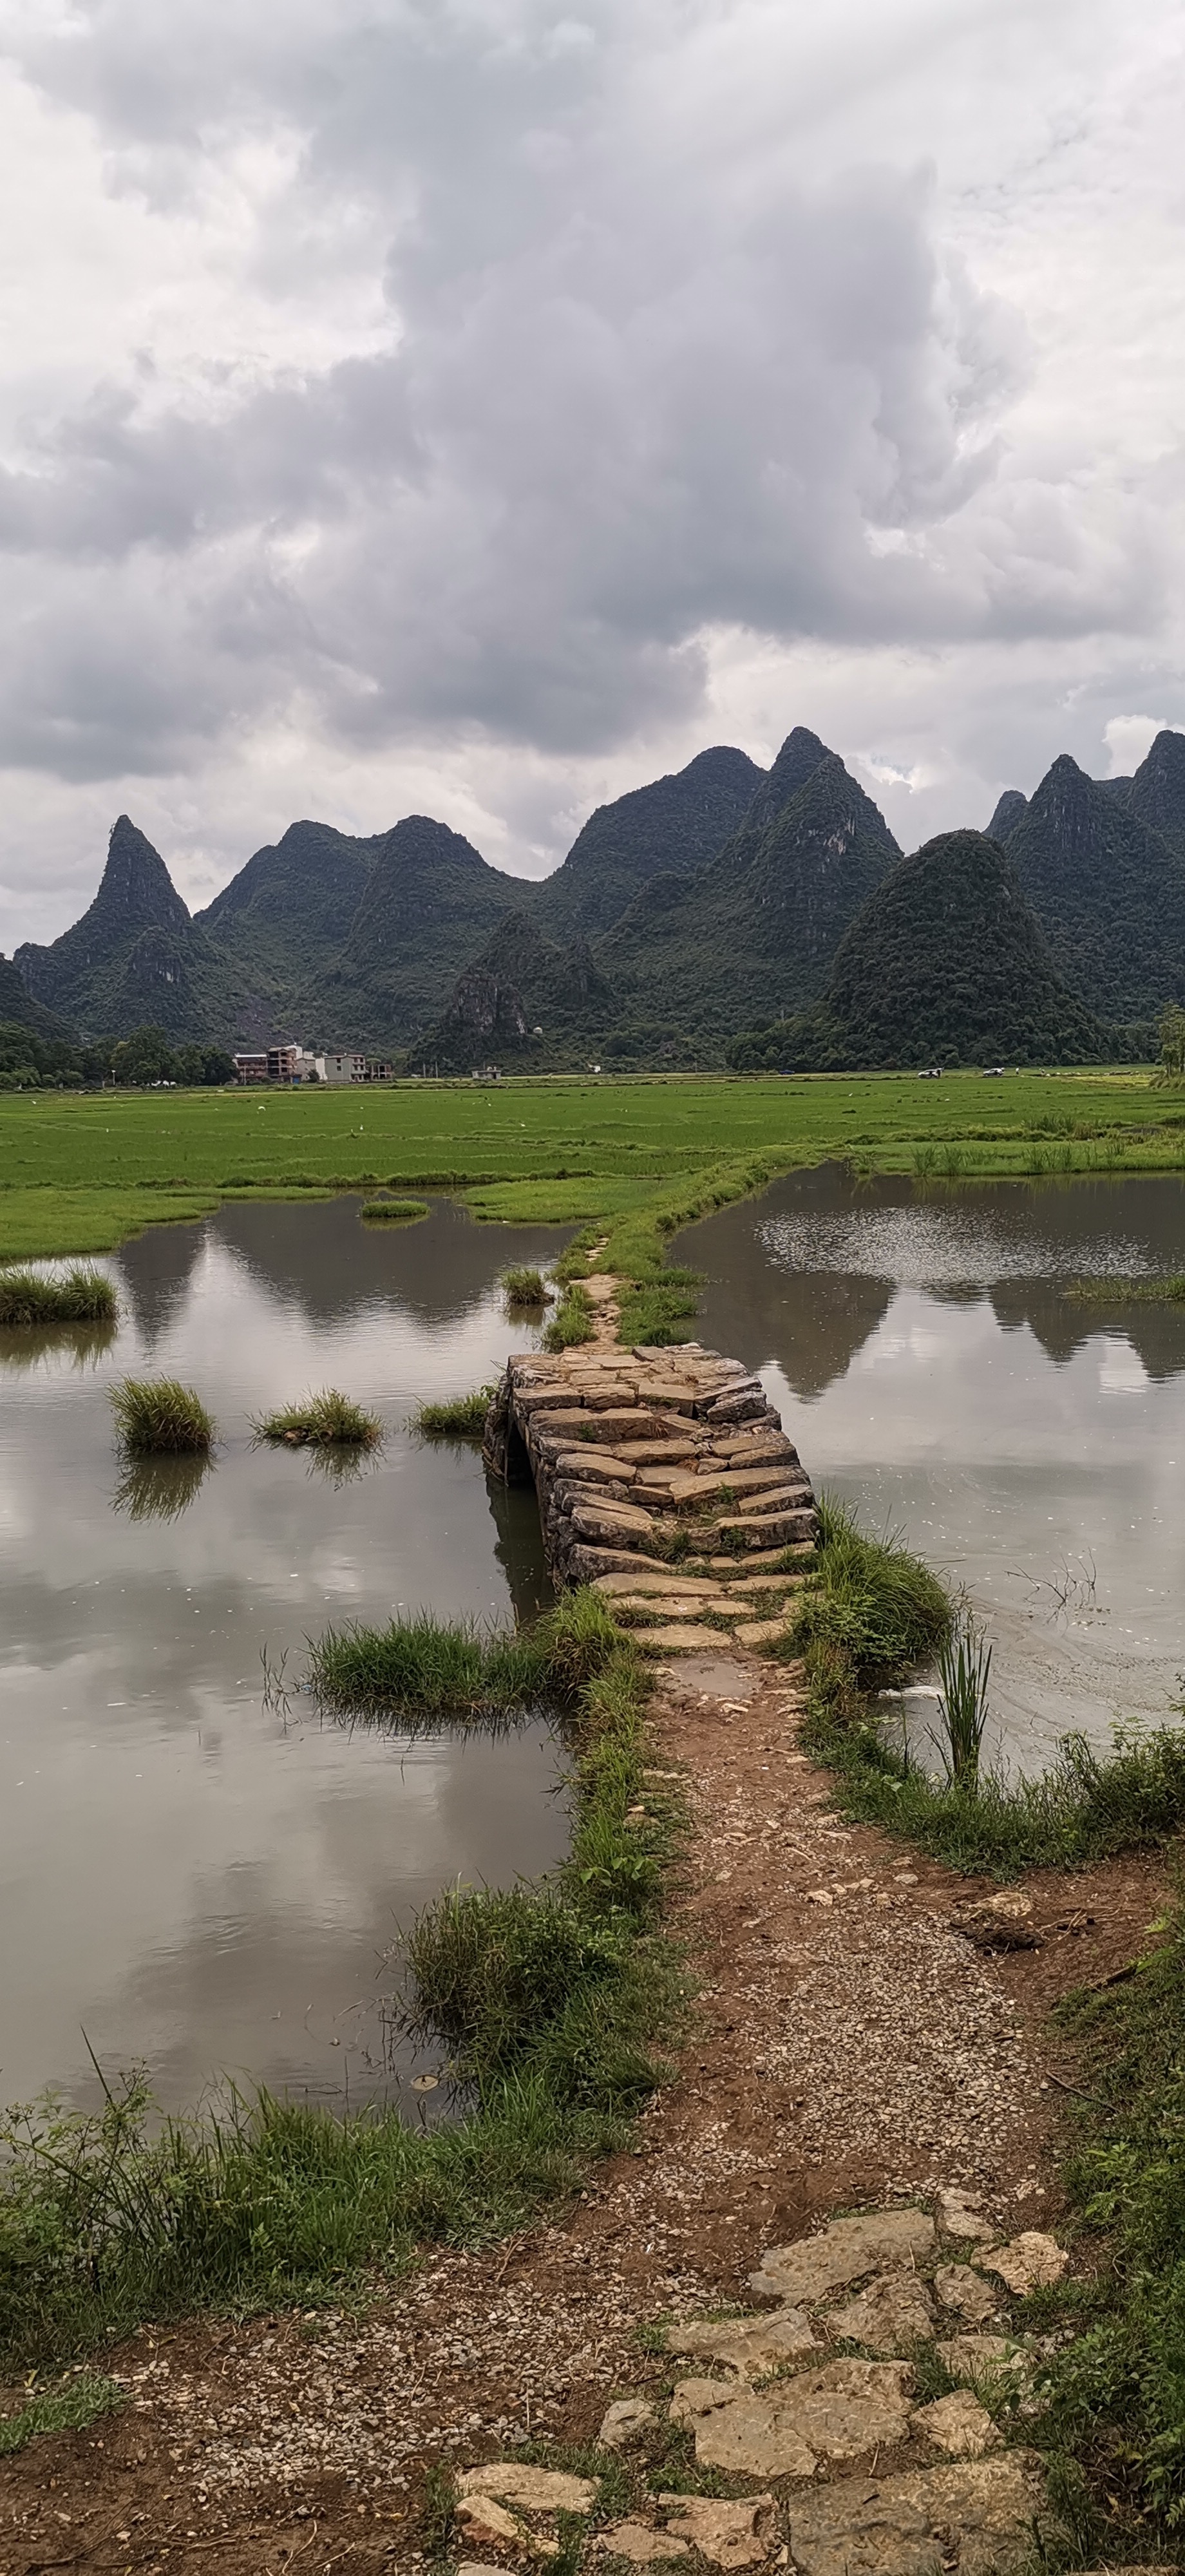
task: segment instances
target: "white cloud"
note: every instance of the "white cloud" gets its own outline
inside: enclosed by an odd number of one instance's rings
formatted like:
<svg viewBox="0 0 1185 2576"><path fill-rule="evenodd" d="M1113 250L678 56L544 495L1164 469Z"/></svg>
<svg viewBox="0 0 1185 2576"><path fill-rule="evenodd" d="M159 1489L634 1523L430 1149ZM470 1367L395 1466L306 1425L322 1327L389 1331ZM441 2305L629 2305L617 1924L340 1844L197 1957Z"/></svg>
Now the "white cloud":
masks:
<svg viewBox="0 0 1185 2576"><path fill-rule="evenodd" d="M92 889L110 814L127 804L199 900L297 812L374 829L415 803L463 825L495 861L539 873L593 803L723 737L766 756L802 720L863 766L902 836L986 816L1001 784L1030 785L1062 747L1092 766L1180 710L1178 348L1185 317L1176 142L1183 100L1179 27L1167 1L840 0L827 12L760 0L316 0L253 12L223 0L79 0L52 13L28 0L8 11L0 148L0 530L9 614L0 643L0 939L55 933Z"/></svg>

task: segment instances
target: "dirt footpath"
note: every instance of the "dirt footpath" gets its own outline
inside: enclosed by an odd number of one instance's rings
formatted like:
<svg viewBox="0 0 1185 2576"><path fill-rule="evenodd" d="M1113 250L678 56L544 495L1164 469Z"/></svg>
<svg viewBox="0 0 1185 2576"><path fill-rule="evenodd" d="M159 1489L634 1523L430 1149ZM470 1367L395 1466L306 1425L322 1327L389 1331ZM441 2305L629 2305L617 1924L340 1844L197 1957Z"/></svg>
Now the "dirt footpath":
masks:
<svg viewBox="0 0 1185 2576"><path fill-rule="evenodd" d="M695 1827L680 1925L703 1983L695 2029L676 2076L643 2118L635 2151L607 2162L573 2208L486 2254L435 2253L400 2292L357 2319L292 2315L146 2331L109 2364L130 2394L127 2412L84 2433L43 2439L0 2467L0 2576L75 2568L241 2576L299 2566L302 2576L420 2567L432 2552L432 2465L467 2466L524 2436L586 2442L615 2394L642 2393L670 2369L644 2330L655 2321L739 2299L763 2249L848 2206L964 2185L1004 2234L1058 2223L1052 2150L1075 2069L1047 2028L1046 2009L1062 1990L1104 1977L1132 1957L1156 1909L1162 1864L1126 1863L1031 1883L1037 1947L987 1955L949 1927L969 1884L871 1831L844 1829L830 1810L828 1783L796 1749L796 1696L779 1667L731 1651L712 1663L685 1660L661 1679L654 1709L655 1767L687 1776Z"/></svg>

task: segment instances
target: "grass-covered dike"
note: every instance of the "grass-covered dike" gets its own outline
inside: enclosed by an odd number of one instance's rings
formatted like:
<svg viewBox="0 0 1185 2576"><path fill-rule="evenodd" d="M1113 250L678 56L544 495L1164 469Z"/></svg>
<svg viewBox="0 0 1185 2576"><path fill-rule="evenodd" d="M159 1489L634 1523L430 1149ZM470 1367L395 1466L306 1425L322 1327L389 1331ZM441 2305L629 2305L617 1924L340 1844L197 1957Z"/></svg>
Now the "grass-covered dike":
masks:
<svg viewBox="0 0 1185 2576"><path fill-rule="evenodd" d="M659 2077L655 2054L678 2009L677 1959L662 1929L664 1889L678 1824L668 1795L643 1775L645 1714L650 1685L644 1666L593 1595L574 1594L531 1634L532 1670L565 1711L573 1762L573 1831L569 1859L544 1883L498 1892L450 1890L421 1916L407 1943L410 2029L443 2039L469 2104L454 2124L425 2133L389 2111L339 2117L301 2105L227 2092L218 2108L192 2119L161 2119L136 2076L112 2084L101 2112L81 2115L44 2104L9 2112L0 2125L0 2357L8 2368L53 2368L103 2347L151 2317L339 2298L350 2279L400 2268L425 2241L477 2242L504 2233L577 2184L590 2158L619 2144ZM381 1649L400 1678L389 1714L400 1726L413 1699L412 1664L437 1672L435 1723L464 1708L482 1659L492 1684L505 1644L465 1635L459 1698L440 1685L440 1643L418 1631L400 1660L390 1631Z"/></svg>

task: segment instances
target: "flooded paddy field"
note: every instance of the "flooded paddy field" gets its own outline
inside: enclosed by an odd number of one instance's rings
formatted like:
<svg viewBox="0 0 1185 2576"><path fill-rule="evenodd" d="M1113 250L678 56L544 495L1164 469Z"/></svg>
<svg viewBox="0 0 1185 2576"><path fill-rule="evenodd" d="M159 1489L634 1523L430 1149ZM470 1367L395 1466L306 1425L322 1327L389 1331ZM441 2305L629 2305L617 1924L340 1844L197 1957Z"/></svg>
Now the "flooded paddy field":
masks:
<svg viewBox="0 0 1185 2576"><path fill-rule="evenodd" d="M835 1166L796 1175L684 1232L671 1251L708 1275L698 1328L702 1340L758 1368L819 1489L855 1506L869 1530L893 1530L968 1594L994 1645L989 1743L1010 1765L1040 1771L1062 1733L1076 1727L1104 1746L1115 1724L1164 1722L1180 1712L1185 1664L1185 1306L1126 1299L1082 1302L1067 1293L1083 1276L1136 1284L1185 1271L1185 1183L1175 1177L925 1186L900 1178L854 1182Z"/></svg>
<svg viewBox="0 0 1185 2576"><path fill-rule="evenodd" d="M26 2099L50 2084L78 2103L98 2096L91 2051L107 2072L142 2063L162 2102L187 2106L223 2074L331 2104L400 2097L411 2067L383 2012L399 1928L447 1882L504 1884L552 1865L567 1845L562 1751L544 1712L501 1734L447 1732L427 1739L324 1721L299 1685L309 1638L343 1621L383 1622L401 1608L512 1625L549 1601L533 1496L489 1491L474 1448L423 1443L406 1426L420 1400L458 1395L490 1379L532 1330L506 1316L497 1276L510 1261L547 1261L566 1239L557 1229L479 1227L447 1200L419 1225L364 1227L352 1198L304 1205L233 1204L200 1225L155 1228L100 1264L120 1298L118 1330L0 1334L0 1950L7 1964L0 2024L0 2100ZM126 1467L113 1444L110 1389L126 1373L192 1382L217 1420L214 1458ZM381 1415L383 1444L356 1464L254 1442L249 1419L331 1384Z"/></svg>

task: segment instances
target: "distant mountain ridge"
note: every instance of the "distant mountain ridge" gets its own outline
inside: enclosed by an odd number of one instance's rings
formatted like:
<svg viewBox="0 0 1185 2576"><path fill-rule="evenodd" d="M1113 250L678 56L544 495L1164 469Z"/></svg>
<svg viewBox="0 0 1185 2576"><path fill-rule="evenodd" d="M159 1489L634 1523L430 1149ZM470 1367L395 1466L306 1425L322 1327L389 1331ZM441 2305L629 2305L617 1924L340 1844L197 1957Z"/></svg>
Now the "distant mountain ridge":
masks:
<svg viewBox="0 0 1185 2576"><path fill-rule="evenodd" d="M1095 782L1063 754L1030 796L1005 789L985 834L944 833L925 846L923 874L913 876L883 815L840 758L807 727L792 728L767 772L734 747L714 746L677 771L595 810L553 876L537 884L494 869L465 836L424 814L367 837L305 819L256 852L204 910L191 917L161 857L125 814L116 819L98 892L81 918L53 944L22 946L0 989L19 992L24 1010L105 1040L154 1020L175 1043L254 1044L286 1034L464 1069L488 1058L515 1066L719 1064L738 1033L823 1013L839 1050L901 1041L885 992L886 958L936 1044L986 1043L991 1030L941 943L960 904L967 945L989 936L998 996L993 1008L1002 1056L1032 1044L1124 1048L1115 1024L1150 1021L1168 1000L1185 1001L1185 736L1162 732L1131 779ZM922 997L908 952L916 933L918 957L956 998L952 1017ZM1017 979L1017 1015L1009 1021L1000 996L1010 971ZM925 922L913 896L923 883L935 920Z"/></svg>

